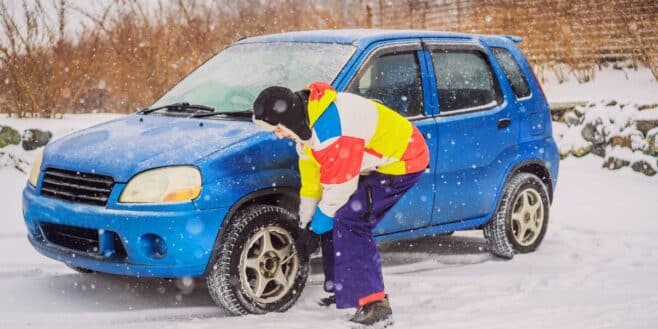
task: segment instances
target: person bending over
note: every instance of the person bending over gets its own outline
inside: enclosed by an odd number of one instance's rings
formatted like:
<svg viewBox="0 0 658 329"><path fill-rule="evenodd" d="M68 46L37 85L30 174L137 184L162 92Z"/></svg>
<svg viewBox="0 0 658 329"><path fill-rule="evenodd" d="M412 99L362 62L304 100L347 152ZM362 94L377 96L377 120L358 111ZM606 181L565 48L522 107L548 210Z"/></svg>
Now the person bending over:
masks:
<svg viewBox="0 0 658 329"><path fill-rule="evenodd" d="M280 138L289 138L296 142L301 180L299 218L302 226L301 239L308 239L313 233L321 236L324 273L325 277L324 290L332 295L322 299L320 304L326 306L335 304L337 308L358 308L350 321L367 325L390 319L392 312L384 286L379 254L371 231L390 209L418 180L429 163L429 152L423 136L415 126L401 115L378 102L353 94L335 91L328 83L314 82L303 90L295 92L283 87L274 86L264 89L255 100L253 121L261 128L273 132ZM314 250L306 250L307 254Z"/></svg>

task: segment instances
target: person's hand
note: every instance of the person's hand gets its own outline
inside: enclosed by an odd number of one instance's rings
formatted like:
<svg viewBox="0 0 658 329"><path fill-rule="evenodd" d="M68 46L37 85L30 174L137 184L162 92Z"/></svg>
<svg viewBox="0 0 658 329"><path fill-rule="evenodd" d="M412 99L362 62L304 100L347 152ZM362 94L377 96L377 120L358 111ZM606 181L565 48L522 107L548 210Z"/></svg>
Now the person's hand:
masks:
<svg viewBox="0 0 658 329"><path fill-rule="evenodd" d="M323 234L333 229L333 218L330 217L323 213L321 209L317 208L312 218L309 229L315 233L319 235Z"/></svg>
<svg viewBox="0 0 658 329"><path fill-rule="evenodd" d="M296 240L296 245L298 252L302 259L308 261L311 254L315 252L318 248L320 244L320 236L316 234L308 229L301 229L298 236Z"/></svg>

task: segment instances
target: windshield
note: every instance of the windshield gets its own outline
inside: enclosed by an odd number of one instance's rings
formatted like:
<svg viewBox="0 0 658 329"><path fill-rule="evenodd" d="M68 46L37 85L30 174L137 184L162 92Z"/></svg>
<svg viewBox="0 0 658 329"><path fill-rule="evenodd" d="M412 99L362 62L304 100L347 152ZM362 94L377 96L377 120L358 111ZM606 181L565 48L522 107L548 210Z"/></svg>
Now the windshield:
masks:
<svg viewBox="0 0 658 329"><path fill-rule="evenodd" d="M268 43L241 44L229 47L216 55L189 75L151 106L152 108L169 104L181 102L211 106L218 112L226 112L250 110L255 99L261 90L270 86L283 86L295 91L305 88L309 83L316 81L332 82L355 50L355 46L339 44L286 42Z"/></svg>

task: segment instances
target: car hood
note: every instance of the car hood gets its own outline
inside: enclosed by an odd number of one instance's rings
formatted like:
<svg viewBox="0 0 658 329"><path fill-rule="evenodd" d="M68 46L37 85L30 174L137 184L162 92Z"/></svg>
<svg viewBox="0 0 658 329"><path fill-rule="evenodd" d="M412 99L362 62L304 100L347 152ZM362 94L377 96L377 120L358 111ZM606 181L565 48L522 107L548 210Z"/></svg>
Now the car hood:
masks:
<svg viewBox="0 0 658 329"><path fill-rule="evenodd" d="M210 119L201 119L179 118L155 115L131 115L123 118L98 125L69 135L55 141L46 148L42 168L56 168L112 176L116 182L126 182L134 175L147 169L175 165L189 165L221 149L258 133L258 129L248 120Z"/></svg>

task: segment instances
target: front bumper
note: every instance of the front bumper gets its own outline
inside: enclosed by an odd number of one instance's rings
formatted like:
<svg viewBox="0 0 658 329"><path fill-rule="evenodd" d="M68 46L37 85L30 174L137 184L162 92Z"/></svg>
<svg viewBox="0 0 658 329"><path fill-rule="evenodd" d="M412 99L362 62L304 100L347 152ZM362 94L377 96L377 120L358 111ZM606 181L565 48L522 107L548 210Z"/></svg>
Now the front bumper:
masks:
<svg viewBox="0 0 658 329"><path fill-rule="evenodd" d="M28 184L23 192L23 216L28 229L28 238L37 251L46 256L76 267L81 267L101 272L133 276L158 277L169 277L202 276L208 264L216 238L228 208L221 208L206 210L198 210L191 202L185 205L167 206L150 205L146 207L129 209L110 209L106 207L87 205L60 200L39 195L35 189ZM71 247L67 241L84 241L88 248ZM69 228L74 231L56 232L57 236L53 235L52 227ZM84 233L82 237L71 234L79 231Z"/></svg>

